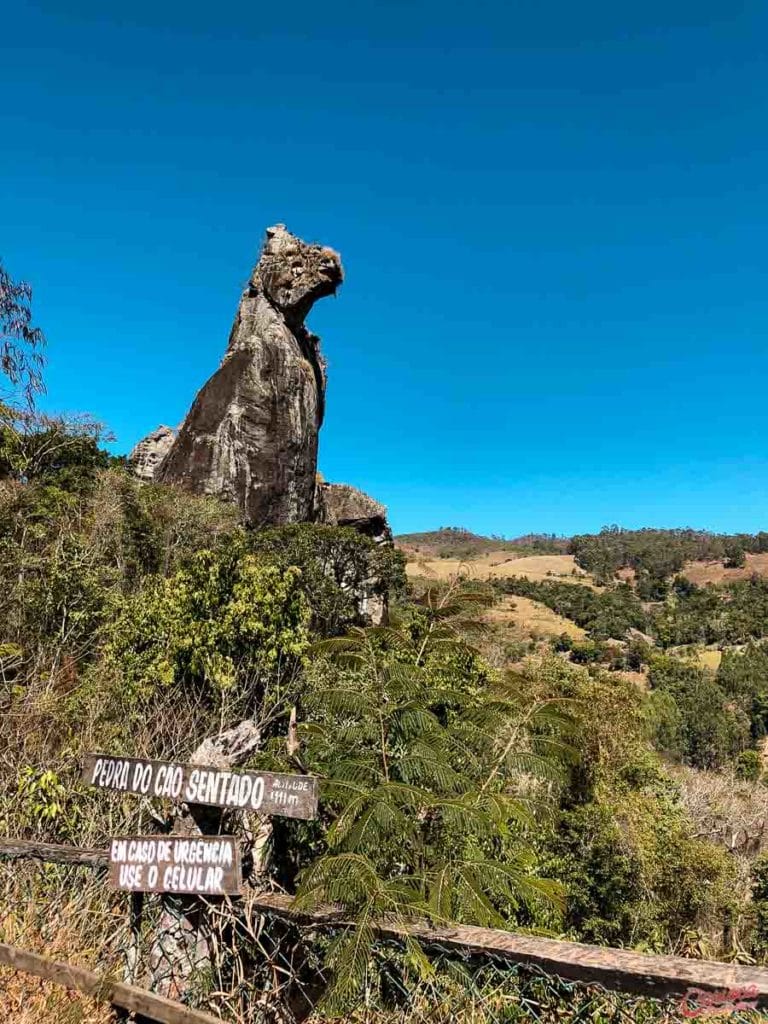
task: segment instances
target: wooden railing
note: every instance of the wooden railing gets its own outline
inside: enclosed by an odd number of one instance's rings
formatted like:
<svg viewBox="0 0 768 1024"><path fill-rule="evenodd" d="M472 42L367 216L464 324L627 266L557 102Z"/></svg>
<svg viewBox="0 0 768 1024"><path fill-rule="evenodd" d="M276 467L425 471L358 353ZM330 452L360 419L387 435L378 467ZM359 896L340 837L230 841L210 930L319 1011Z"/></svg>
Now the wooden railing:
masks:
<svg viewBox="0 0 768 1024"><path fill-rule="evenodd" d="M761 1008L768 1008L768 968L672 956L643 954L628 950L529 936L501 930L466 926L437 926L425 920L381 920L376 929L382 937L395 939L410 936L416 938L427 947L434 946L458 950L466 954L502 959L507 962L533 965L548 973L567 980L600 985L609 990L643 995L658 999L674 996L683 997L692 988L710 992L742 991ZM107 868L107 852L21 841L0 840L0 859L32 858L54 863L85 866L98 870ZM350 924L338 909L327 907L308 912L297 909L293 897L279 894L248 894L247 903L249 910L316 926L342 927ZM109 997L116 1005L127 1006L126 1002L118 1002L113 993L122 998L137 998L136 991L155 1001L160 998L125 985L102 982L112 986ZM155 1020L171 1023L216 1020L209 1016L154 1016ZM94 974L80 971L84 978L96 979ZM156 1011L141 1010L149 1018ZM23 963L18 961L14 966L27 970ZM96 992L96 981L89 981Z"/></svg>
<svg viewBox="0 0 768 1024"><path fill-rule="evenodd" d="M0 943L0 965L28 973L71 990L76 990L90 997L162 1024L221 1024L221 1019L204 1012L191 1009L171 1000L134 986L123 983L88 970L65 963L55 961L47 957L13 946Z"/></svg>

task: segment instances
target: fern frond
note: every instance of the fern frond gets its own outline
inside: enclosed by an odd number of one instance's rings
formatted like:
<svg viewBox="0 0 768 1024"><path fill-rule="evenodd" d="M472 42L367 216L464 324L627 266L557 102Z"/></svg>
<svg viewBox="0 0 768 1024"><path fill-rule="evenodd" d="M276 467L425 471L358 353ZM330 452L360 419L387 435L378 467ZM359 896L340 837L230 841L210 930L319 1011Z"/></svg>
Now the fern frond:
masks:
<svg viewBox="0 0 768 1024"><path fill-rule="evenodd" d="M368 790L361 790L356 796L347 803L327 833L327 841L330 849L334 849L345 839L368 804Z"/></svg>
<svg viewBox="0 0 768 1024"><path fill-rule="evenodd" d="M420 943L410 935L406 935L404 941L406 965L413 971L420 983L434 979L437 973L435 965L425 953Z"/></svg>
<svg viewBox="0 0 768 1024"><path fill-rule="evenodd" d="M358 916L354 926L347 929L338 936L332 943L328 953L327 964L332 976L332 983L320 1002L320 1008L329 1016L343 1016L359 999L360 994L366 986L371 954L375 936L371 923L372 912L370 908L365 908Z"/></svg>
<svg viewBox="0 0 768 1024"><path fill-rule="evenodd" d="M393 731L398 737L405 741L420 735L432 733L442 733L443 729L439 720L435 714L426 708L416 706L406 708L394 715L393 722Z"/></svg>
<svg viewBox="0 0 768 1024"><path fill-rule="evenodd" d="M358 818L346 836L346 846L353 851L376 854L381 848L396 835L400 844L407 841L412 827L398 808L385 800L375 800L368 803L366 809Z"/></svg>
<svg viewBox="0 0 768 1024"><path fill-rule="evenodd" d="M463 923L473 924L483 927L504 927L505 922L483 891L483 881L481 873L477 872L473 863L469 862L452 863L454 886L453 904L457 919Z"/></svg>
<svg viewBox="0 0 768 1024"><path fill-rule="evenodd" d="M453 885L452 868L450 864L443 864L441 868L436 872L430 882L428 896L428 904L431 916L438 920L450 920L452 911L452 897Z"/></svg>
<svg viewBox="0 0 768 1024"><path fill-rule="evenodd" d="M559 910L563 910L565 890L562 884L552 879L543 879L532 875L521 869L518 865L492 861L480 861L475 863L476 872L487 879L489 886L501 895L527 905L542 900Z"/></svg>
<svg viewBox="0 0 768 1024"><path fill-rule="evenodd" d="M533 777L555 783L563 782L565 772L563 766L551 757L542 756L531 751L510 751L506 756L505 761L508 771L520 774L524 773Z"/></svg>
<svg viewBox="0 0 768 1024"><path fill-rule="evenodd" d="M327 785L350 783L359 786L373 787L382 781L384 777L376 761L372 758L365 759L345 758L336 763L332 769L333 774L327 780Z"/></svg>
<svg viewBox="0 0 768 1024"><path fill-rule="evenodd" d="M379 798L389 800L397 806L413 810L431 803L431 795L422 788L400 782L389 781L377 787L373 794Z"/></svg>
<svg viewBox="0 0 768 1024"><path fill-rule="evenodd" d="M306 702L308 707L314 709L321 709L332 714L342 714L350 716L358 716L364 714L370 705L370 697L359 687L344 686L325 688L308 695Z"/></svg>
<svg viewBox="0 0 768 1024"><path fill-rule="evenodd" d="M436 748L416 740L411 746L408 752L398 759L398 767L405 781L411 784L420 785L426 784L445 792L456 791L461 788L461 780L458 774L448 762L438 756L439 752Z"/></svg>
<svg viewBox="0 0 768 1024"><path fill-rule="evenodd" d="M379 890L380 880L374 866L368 858L356 853L325 854L302 872L296 896L296 908L302 910L311 910L323 903L336 903L348 910L355 912L375 898Z"/></svg>
<svg viewBox="0 0 768 1024"><path fill-rule="evenodd" d="M340 801L346 803L352 796L367 795L368 791L368 787L364 785L348 782L338 779L324 780L321 785L321 792L324 799L330 802Z"/></svg>

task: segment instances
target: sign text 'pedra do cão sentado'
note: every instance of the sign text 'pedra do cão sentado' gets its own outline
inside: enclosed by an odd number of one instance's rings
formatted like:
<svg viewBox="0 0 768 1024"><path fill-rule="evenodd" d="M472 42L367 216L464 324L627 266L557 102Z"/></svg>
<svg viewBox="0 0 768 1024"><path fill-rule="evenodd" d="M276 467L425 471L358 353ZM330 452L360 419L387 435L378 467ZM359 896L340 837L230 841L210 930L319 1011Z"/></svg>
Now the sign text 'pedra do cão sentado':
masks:
<svg viewBox="0 0 768 1024"><path fill-rule="evenodd" d="M181 802L214 806L296 818L311 819L317 816L317 779L309 776L260 772L238 772L212 767L88 753L84 762L82 777L85 782L99 788L151 797L162 797Z"/></svg>

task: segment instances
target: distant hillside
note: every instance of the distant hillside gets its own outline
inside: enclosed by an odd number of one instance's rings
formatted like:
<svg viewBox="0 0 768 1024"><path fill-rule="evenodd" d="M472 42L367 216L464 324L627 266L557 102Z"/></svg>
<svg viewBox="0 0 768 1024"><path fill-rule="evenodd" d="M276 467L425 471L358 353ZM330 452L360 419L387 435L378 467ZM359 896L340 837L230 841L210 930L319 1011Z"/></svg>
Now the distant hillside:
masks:
<svg viewBox="0 0 768 1024"><path fill-rule="evenodd" d="M524 551L501 550L497 548L474 557L436 557L415 552L411 549L404 549L407 559L406 572L410 578L446 581L457 576L464 576L478 580L506 579L512 577L526 577L533 580L557 579L566 583L583 583L591 587L594 582L592 577L577 566L573 556L556 554L528 554Z"/></svg>
<svg viewBox="0 0 768 1024"><path fill-rule="evenodd" d="M433 531L398 535L396 542L410 560L423 562L435 559L470 561L489 558L496 565L503 561L505 553L514 558L536 555L572 555L577 566L603 585L617 579L629 581L644 600L663 599L670 580L681 573L697 584L749 578L752 574L768 577L768 532L729 535L689 529L654 529L628 530L613 526L603 528L599 533L561 537L554 535L533 533L511 539L479 535L460 527L442 527Z"/></svg>
<svg viewBox="0 0 768 1024"><path fill-rule="evenodd" d="M531 534L511 539L495 536L490 537L476 534L462 527L441 527L436 530L418 533L401 534L395 538L396 544L408 553L418 554L422 557L472 559L491 552L509 551L518 555L529 554L559 554L568 551L569 540L555 535Z"/></svg>
<svg viewBox="0 0 768 1024"><path fill-rule="evenodd" d="M595 534L563 538L534 534L513 539L480 536L460 527L399 536L397 542L407 559L406 573L416 586L462 577L490 582L504 599L489 617L498 627L505 623L507 640L567 634L578 642L588 633L591 642L623 641L630 629L649 635L664 649L692 643L723 647L768 638L768 533L723 535L688 529L654 529L628 530L610 526Z"/></svg>
<svg viewBox="0 0 768 1024"><path fill-rule="evenodd" d="M726 535L691 529L654 529L628 530L614 526L603 528L599 534L578 535L571 538L569 548L579 566L601 582L607 582L618 575L631 580L639 596L644 600L659 600L665 597L671 580L685 568L685 574L698 583L712 582L728 577L730 570L744 570L736 578L749 576L753 571L761 575L765 565L758 556L768 555L768 533ZM715 569L718 564L723 568L720 572Z"/></svg>

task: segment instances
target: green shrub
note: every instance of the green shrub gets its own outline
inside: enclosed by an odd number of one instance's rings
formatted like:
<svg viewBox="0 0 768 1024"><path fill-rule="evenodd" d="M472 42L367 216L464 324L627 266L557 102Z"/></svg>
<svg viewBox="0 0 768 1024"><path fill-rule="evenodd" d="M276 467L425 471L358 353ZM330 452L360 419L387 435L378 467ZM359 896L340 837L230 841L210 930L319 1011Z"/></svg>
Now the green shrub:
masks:
<svg viewBox="0 0 768 1024"><path fill-rule="evenodd" d="M323 636L339 635L351 626L363 623L360 610L360 595L374 590L381 595L402 596L405 592L404 555L389 544L377 544L350 527L337 527L315 524L296 524L256 531L248 535L248 549L282 567L295 566L301 570L301 583L311 610L313 630Z"/></svg>
<svg viewBox="0 0 768 1024"><path fill-rule="evenodd" d="M247 714L263 699L270 679L278 675L289 678L307 651L309 610L301 587L299 570L268 565L234 545L219 552L203 551L169 578L153 578L139 592L124 599L109 633L106 658L119 671L128 689L144 694L159 686L191 687L214 701L225 691L236 689L237 702Z"/></svg>
<svg viewBox="0 0 768 1024"><path fill-rule="evenodd" d="M760 755L755 749L749 749L740 753L736 759L735 765L737 774L742 778L746 780L756 781L762 775L762 763Z"/></svg>

